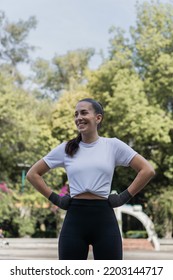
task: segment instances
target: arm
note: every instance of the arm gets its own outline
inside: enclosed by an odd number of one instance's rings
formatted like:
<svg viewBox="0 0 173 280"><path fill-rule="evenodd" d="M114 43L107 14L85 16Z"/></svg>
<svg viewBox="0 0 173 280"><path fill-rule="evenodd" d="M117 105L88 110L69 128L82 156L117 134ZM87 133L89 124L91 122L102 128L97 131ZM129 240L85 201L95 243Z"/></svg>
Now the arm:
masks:
<svg viewBox="0 0 173 280"><path fill-rule="evenodd" d="M140 155L136 155L131 161L129 166L137 172L137 175L134 180L128 188L129 193L133 196L142 190L154 176L155 174L155 172L153 168L149 162L144 158Z"/></svg>
<svg viewBox="0 0 173 280"><path fill-rule="evenodd" d="M112 207L117 207L122 205L129 201L132 197L142 190L152 178L155 174L155 172L153 168L147 160L140 155L138 154L132 159L129 165L129 166L137 172L137 174L135 178L128 188L126 190L119 194L118 195L116 194L109 195L109 197L108 199Z"/></svg>
<svg viewBox="0 0 173 280"><path fill-rule="evenodd" d="M52 203L65 210L67 210L69 206L71 199L72 198L68 195L66 195L62 197L57 194L50 189L46 184L42 177L45 173L47 173L50 169L43 159L40 160L34 164L28 172L26 176L26 177L30 183L34 186L34 188L38 191L44 196L49 199Z"/></svg>
<svg viewBox="0 0 173 280"><path fill-rule="evenodd" d="M45 173L47 173L50 169L44 161L45 160L41 159L33 165L27 173L26 176L27 180L33 185L36 190L37 190L43 195L47 198L49 198L52 192L52 191L46 184L42 177Z"/></svg>

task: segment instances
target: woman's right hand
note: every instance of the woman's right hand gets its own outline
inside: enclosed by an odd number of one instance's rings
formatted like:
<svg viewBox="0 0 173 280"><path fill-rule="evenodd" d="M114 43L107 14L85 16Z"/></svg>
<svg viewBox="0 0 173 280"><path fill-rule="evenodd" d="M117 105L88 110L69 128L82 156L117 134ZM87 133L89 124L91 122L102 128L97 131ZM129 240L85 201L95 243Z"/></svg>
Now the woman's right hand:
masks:
<svg viewBox="0 0 173 280"><path fill-rule="evenodd" d="M54 192L52 192L49 198L50 201L55 205L64 210L67 210L69 207L71 200L71 198L69 194L67 194L63 196L61 196L59 195Z"/></svg>

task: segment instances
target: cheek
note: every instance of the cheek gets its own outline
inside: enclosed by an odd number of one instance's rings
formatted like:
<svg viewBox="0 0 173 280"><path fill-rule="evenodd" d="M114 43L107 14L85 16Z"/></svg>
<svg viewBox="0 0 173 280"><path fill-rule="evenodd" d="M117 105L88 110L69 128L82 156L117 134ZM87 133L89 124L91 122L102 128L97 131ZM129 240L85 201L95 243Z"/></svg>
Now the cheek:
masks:
<svg viewBox="0 0 173 280"><path fill-rule="evenodd" d="M97 127L97 123L96 120L92 120L91 123L92 127Z"/></svg>

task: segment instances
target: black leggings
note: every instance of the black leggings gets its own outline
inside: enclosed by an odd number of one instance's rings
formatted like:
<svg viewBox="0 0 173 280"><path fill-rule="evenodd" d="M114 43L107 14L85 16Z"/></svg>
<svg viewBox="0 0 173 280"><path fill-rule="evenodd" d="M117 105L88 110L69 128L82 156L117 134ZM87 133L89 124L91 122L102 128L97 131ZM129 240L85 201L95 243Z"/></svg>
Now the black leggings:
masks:
<svg viewBox="0 0 173 280"><path fill-rule="evenodd" d="M71 205L67 211L62 228L59 239L59 260L83 260L87 259L88 255L89 245L93 245L93 252L95 260L122 260L122 241L121 236L116 218L113 210L110 206L107 200L99 200L77 199L72 199Z"/></svg>

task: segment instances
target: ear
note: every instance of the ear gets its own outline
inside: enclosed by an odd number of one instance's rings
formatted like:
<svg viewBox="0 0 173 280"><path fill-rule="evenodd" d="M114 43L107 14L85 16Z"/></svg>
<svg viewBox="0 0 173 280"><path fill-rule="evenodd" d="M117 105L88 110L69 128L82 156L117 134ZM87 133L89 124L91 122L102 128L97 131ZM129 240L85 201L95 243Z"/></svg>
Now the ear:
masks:
<svg viewBox="0 0 173 280"><path fill-rule="evenodd" d="M101 114L97 114L96 117L96 123L98 124L102 121L102 117L103 118Z"/></svg>

